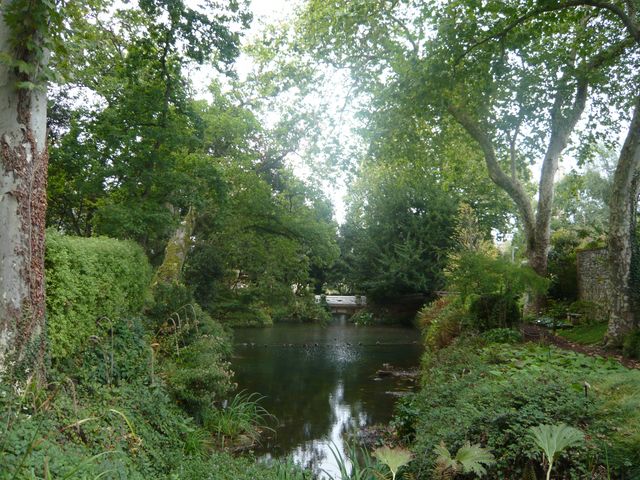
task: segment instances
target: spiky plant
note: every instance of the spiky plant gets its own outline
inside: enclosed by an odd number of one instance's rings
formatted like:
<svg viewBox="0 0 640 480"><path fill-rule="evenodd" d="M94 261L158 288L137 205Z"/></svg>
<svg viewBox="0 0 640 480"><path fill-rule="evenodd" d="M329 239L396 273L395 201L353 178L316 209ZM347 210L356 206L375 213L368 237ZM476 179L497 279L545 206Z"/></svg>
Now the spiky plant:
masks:
<svg viewBox="0 0 640 480"><path fill-rule="evenodd" d="M558 456L567 448L581 444L584 440L584 436L583 432L573 427L568 426L564 424L556 425L541 425L530 428L530 434L532 439L536 445L543 453L548 464L546 479L550 480L553 465Z"/></svg>
<svg viewBox="0 0 640 480"><path fill-rule="evenodd" d="M434 472L437 477L441 479L449 479L454 477L459 474L467 474L472 473L480 477L486 474L486 467L495 463L494 457L488 449L482 447L478 444L472 445L467 441L457 452L453 457L443 441L433 449L437 456Z"/></svg>
<svg viewBox="0 0 640 480"><path fill-rule="evenodd" d="M358 449L354 444L346 444L344 456L340 449L333 441L329 446L331 452L335 460L339 470L339 476L335 477L325 470L323 470L324 474L331 480L367 480L370 476L375 474L368 455L362 448Z"/></svg>

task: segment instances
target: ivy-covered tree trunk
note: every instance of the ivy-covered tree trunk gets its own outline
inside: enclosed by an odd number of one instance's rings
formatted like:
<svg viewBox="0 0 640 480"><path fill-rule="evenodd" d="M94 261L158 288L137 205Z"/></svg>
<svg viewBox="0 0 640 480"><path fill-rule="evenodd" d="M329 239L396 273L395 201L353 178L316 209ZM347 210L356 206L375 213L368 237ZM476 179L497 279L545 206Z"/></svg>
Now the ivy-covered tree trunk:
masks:
<svg viewBox="0 0 640 480"><path fill-rule="evenodd" d="M611 290L609 297L609 321L606 339L607 344L613 346L620 344L624 335L636 326L631 295L631 272L634 229L635 225L634 218L637 205L638 187L637 176L640 165L640 95L636 101L634 114L625 142L621 151L614 177L613 188L610 201L610 214L608 242Z"/></svg>
<svg viewBox="0 0 640 480"><path fill-rule="evenodd" d="M6 372L22 376L42 376L45 345L44 239L45 226L47 162L46 127L46 94L44 89L32 88L35 84L27 82L27 77L8 61L0 67L0 221L3 225L0 229L0 380ZM0 52L7 58L12 58L36 69L40 66L29 64L29 54L16 51L15 29L7 24L4 18L0 18ZM13 2L5 0L1 4L3 14Z"/></svg>

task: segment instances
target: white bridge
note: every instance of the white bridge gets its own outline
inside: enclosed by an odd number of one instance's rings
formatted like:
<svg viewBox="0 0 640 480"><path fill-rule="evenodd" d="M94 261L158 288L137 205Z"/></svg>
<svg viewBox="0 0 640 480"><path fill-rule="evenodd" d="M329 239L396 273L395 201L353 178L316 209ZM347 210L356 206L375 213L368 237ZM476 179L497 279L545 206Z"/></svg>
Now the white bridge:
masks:
<svg viewBox="0 0 640 480"><path fill-rule="evenodd" d="M333 314L352 314L362 309L366 306L366 296L351 296L329 295L324 296L322 295L316 295L315 298L316 303L320 303L324 300Z"/></svg>

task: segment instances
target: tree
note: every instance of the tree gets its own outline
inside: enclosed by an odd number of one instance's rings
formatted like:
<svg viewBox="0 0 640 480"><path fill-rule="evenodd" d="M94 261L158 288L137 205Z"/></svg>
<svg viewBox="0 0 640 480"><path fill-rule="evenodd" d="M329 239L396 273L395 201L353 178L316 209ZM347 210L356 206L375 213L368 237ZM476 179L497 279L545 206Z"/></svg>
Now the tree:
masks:
<svg viewBox="0 0 640 480"><path fill-rule="evenodd" d="M0 372L31 376L30 372L42 378L45 346L44 247L46 201L47 155L46 132L46 92L44 86L47 74L48 50L51 46L50 21L56 10L51 2L39 1L5 0L1 2L2 14L0 21L0 52L2 56L0 70L0 182L2 186L2 196L0 200L0 218L3 224L0 239Z"/></svg>
<svg viewBox="0 0 640 480"><path fill-rule="evenodd" d="M428 6L424 1L358 2L339 8L325 2L311 1L303 17L307 44L322 58L352 67L357 82L372 95L383 96L385 108L400 108L411 118L425 118L445 128L447 117L453 118L476 143L482 152L487 172L492 181L509 195L517 208L526 238L527 259L538 274L546 274L554 180L560 159L590 99L591 112L607 110L600 95L617 91L605 81L617 59L629 51L633 43L623 28L608 21L606 32L586 9L564 10L533 1L493 2L449 2ZM531 164L541 161L537 203L533 200L518 165ZM616 70L615 75L622 77L630 72Z"/></svg>
<svg viewBox="0 0 640 480"><path fill-rule="evenodd" d="M398 164L382 164L365 167L352 191L347 219L341 230L343 260L347 265L347 282L354 291L365 293L377 302L384 303L402 295L419 294L429 295L443 286L444 278L442 272L446 261L448 250L452 243L453 223L457 206L456 199L428 176L421 174L423 167Z"/></svg>
<svg viewBox="0 0 640 480"><path fill-rule="evenodd" d="M101 101L94 105L72 105L70 126L56 140L52 153L50 201L52 208L50 223L80 234L96 233L119 238L131 238L142 244L153 260L159 260L167 240L182 217L192 206L186 192L194 189L195 175L183 175L183 164L192 155L206 153L200 107L191 100L190 83L183 72L188 65L207 63L230 76L229 67L239 52L239 28L246 28L249 18L241 2L231 2L223 7L206 1L207 13L181 0L141 0L131 8L116 8L109 17L97 15L87 28L91 35L77 35L69 50L78 68L73 72L74 82L61 91L87 89ZM88 63L85 52L88 48L98 52ZM59 94L56 105L64 107L63 96Z"/></svg>

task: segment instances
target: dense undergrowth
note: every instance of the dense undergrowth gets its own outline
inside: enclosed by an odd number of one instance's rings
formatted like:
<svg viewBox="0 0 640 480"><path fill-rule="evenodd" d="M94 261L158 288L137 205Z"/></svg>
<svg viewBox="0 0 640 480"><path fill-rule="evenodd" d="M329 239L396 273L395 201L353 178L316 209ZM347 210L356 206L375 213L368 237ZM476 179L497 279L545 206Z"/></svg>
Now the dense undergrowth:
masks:
<svg viewBox="0 0 640 480"><path fill-rule="evenodd" d="M2 379L0 394L0 479L60 479L75 478L136 479L276 479L295 469L287 465L262 465L249 458L233 457L228 448L244 447L242 439L255 438L262 426L259 417L242 418L236 410L223 408L223 401L235 387L228 361L231 353L231 339L228 332L194 303L187 290L180 286L156 290L155 302L151 299L149 289L150 269L144 255L136 244L103 238L81 239L50 235L47 262L50 285L48 296L51 358L46 382ZM247 408L257 404L241 396L236 402Z"/></svg>
<svg viewBox="0 0 640 480"><path fill-rule="evenodd" d="M115 332L113 348L106 353L102 343L109 345L110 336L105 336L102 342L91 342L78 358L74 368L53 370L46 388L34 384L5 386L0 397L3 431L0 437L0 479L83 478L139 479L161 478L200 479L230 479L276 478L276 467L262 466L250 460L239 459L219 450L214 432L205 428L178 405L182 399L175 388L185 388L184 384L168 386L169 369L152 367L152 349L141 318L118 322Z"/></svg>
<svg viewBox="0 0 640 480"><path fill-rule="evenodd" d="M524 479L544 479L543 458L532 437L531 429L540 425L569 425L584 433L584 441L562 453L553 467L553 479L640 479L640 396L640 371L627 369L615 361L591 357L535 343L523 343L520 331L495 327L479 335L477 319L457 300L443 299L424 309L419 318L425 331L426 352L423 358L421 388L419 392L403 399L398 406L394 424L403 442L410 445L415 455L408 469L417 478L443 478L435 474L439 460L436 446L442 442L453 452L468 443L481 445L494 455L495 463L488 468L487 478Z"/></svg>

